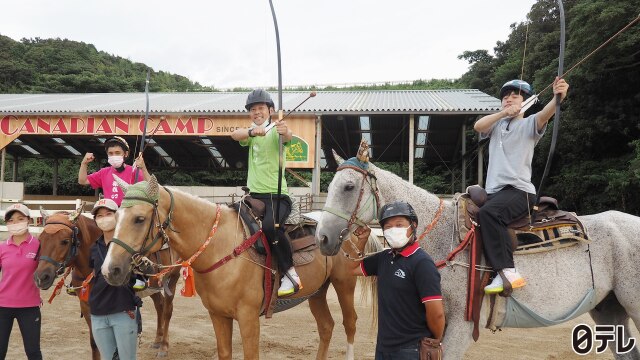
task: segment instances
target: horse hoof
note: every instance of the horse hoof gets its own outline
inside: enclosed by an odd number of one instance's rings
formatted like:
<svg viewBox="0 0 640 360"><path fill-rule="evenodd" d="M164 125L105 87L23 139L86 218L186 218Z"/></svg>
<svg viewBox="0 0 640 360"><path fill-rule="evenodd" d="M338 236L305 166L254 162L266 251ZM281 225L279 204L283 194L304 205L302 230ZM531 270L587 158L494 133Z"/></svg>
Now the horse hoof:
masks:
<svg viewBox="0 0 640 360"><path fill-rule="evenodd" d="M156 356L156 358L166 358L168 355L168 351L159 351Z"/></svg>
<svg viewBox="0 0 640 360"><path fill-rule="evenodd" d="M151 343L151 348L154 349L159 349L161 347L161 343L155 342L152 345Z"/></svg>

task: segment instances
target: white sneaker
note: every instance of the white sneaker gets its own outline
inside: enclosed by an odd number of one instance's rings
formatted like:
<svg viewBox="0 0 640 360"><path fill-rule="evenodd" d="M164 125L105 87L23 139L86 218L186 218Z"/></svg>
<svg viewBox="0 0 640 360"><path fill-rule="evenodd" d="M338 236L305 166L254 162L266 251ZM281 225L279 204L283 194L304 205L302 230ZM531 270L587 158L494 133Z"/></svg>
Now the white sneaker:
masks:
<svg viewBox="0 0 640 360"><path fill-rule="evenodd" d="M133 289L136 291L140 291L145 289L147 287L146 282L138 278L137 278L134 285L133 284Z"/></svg>
<svg viewBox="0 0 640 360"><path fill-rule="evenodd" d="M520 288L526 285L526 280L513 268L506 269L502 269L508 281L510 282L512 289ZM497 294L501 293L504 289L502 277L497 273L492 282L484 288L485 294Z"/></svg>
<svg viewBox="0 0 640 360"><path fill-rule="evenodd" d="M291 271L289 271L289 275L296 281L298 289L296 291L296 287L289 278L286 274L282 279L281 284L278 290L278 296L286 296L294 294L298 290L302 289L302 285L299 276L295 273L291 274Z"/></svg>

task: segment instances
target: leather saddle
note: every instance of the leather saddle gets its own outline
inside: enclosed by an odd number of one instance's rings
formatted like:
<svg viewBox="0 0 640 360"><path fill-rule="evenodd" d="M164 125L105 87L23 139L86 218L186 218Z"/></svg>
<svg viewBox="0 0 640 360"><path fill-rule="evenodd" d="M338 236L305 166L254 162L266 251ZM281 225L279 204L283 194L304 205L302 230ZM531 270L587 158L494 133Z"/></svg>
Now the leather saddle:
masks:
<svg viewBox="0 0 640 360"><path fill-rule="evenodd" d="M243 222L249 230L249 236L254 234L262 228L262 221L264 217L266 208L263 202L257 199L252 198L247 187L241 187L245 192L245 196L239 201L230 205L235 210L239 213ZM316 249L315 234L315 227L310 226L310 224L302 223L304 224L285 224L285 235L291 245L293 253L300 252L308 252ZM266 255L266 251L262 242L258 241L254 244L255 250L262 255ZM294 257L294 261L298 266L298 262L306 262L306 260L297 261Z"/></svg>
<svg viewBox="0 0 640 360"><path fill-rule="evenodd" d="M532 211L513 221L507 225L512 236L514 250L547 240L551 240L554 238L571 238L588 240L586 233L582 224L574 213L565 211L559 209L558 201L554 198L550 197L542 196L539 200L538 204L534 205ZM486 190L478 185L472 185L467 188L468 200L466 204L462 204L464 209L464 214L458 214L465 217L465 227L470 228L472 224L478 225L478 213L480 208L487 201L488 197ZM461 198L465 198L464 194Z"/></svg>

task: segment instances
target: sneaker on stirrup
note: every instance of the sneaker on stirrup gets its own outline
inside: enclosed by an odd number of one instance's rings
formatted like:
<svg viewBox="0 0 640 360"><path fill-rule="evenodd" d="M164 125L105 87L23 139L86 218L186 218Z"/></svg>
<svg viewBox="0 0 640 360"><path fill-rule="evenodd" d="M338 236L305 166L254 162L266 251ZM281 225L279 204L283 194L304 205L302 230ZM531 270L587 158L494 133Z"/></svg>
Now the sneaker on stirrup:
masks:
<svg viewBox="0 0 640 360"><path fill-rule="evenodd" d="M278 297L284 296L288 296L294 294L302 288L302 284L300 279L298 275L295 271L290 269L285 275L282 279L281 284L278 290Z"/></svg>
<svg viewBox="0 0 640 360"><path fill-rule="evenodd" d="M508 281L510 282L512 289L516 289L522 287L526 285L526 280L513 268L508 269L502 269ZM496 274L491 284L487 285L484 289L485 294L499 294L504 290L504 286L502 278L499 274Z"/></svg>
<svg viewBox="0 0 640 360"><path fill-rule="evenodd" d="M133 285L133 289L136 291L141 291L147 288L147 282L139 278L136 278L135 284Z"/></svg>

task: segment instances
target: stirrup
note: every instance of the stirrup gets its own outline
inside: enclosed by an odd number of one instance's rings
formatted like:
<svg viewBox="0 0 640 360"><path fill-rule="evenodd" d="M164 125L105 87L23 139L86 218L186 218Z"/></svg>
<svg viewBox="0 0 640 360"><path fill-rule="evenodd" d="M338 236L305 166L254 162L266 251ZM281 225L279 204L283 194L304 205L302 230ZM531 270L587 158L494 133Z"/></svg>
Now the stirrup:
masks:
<svg viewBox="0 0 640 360"><path fill-rule="evenodd" d="M290 294L282 295L282 297L286 297L291 296L297 293L302 287L303 286L299 285L297 281L293 279L293 278L286 270L285 275L289 280L290 280L293 285L293 292ZM281 296L279 295L278 295L279 297Z"/></svg>

